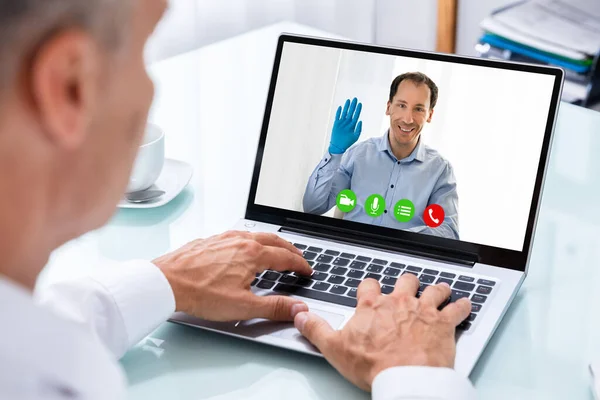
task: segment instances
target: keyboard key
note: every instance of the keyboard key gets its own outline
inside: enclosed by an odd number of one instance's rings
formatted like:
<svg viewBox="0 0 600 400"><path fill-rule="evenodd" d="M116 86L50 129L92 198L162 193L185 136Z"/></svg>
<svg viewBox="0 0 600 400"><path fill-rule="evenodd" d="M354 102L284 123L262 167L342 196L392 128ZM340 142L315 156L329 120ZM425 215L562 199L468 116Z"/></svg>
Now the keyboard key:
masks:
<svg viewBox="0 0 600 400"><path fill-rule="evenodd" d="M374 279L378 281L380 280L382 276L379 274L371 273L367 273L367 276L366 274L365 279L372 278L370 279Z"/></svg>
<svg viewBox="0 0 600 400"><path fill-rule="evenodd" d="M491 287L485 286L478 286L477 290L476 291L477 293L485 295L489 295L491 293L492 289Z"/></svg>
<svg viewBox="0 0 600 400"><path fill-rule="evenodd" d="M459 290L467 291L471 291L475 288L475 284L463 282L462 281L458 281L454 284L453 288Z"/></svg>
<svg viewBox="0 0 600 400"><path fill-rule="evenodd" d="M372 264L367 267L367 271L370 272L377 273L381 273L384 267L379 265Z"/></svg>
<svg viewBox="0 0 600 400"><path fill-rule="evenodd" d="M345 279L343 276L335 275L331 275L327 281L334 284L338 285L343 283Z"/></svg>
<svg viewBox="0 0 600 400"><path fill-rule="evenodd" d="M331 250L326 250L325 253L327 255L335 256L339 256L340 252L339 251Z"/></svg>
<svg viewBox="0 0 600 400"><path fill-rule="evenodd" d="M331 286L330 284L323 282L317 282L313 287L313 289L323 291L328 291Z"/></svg>
<svg viewBox="0 0 600 400"><path fill-rule="evenodd" d="M291 275L286 275L288 274L284 275L279 279L279 282L289 284L294 284L299 279L297 276Z"/></svg>
<svg viewBox="0 0 600 400"><path fill-rule="evenodd" d="M446 283L451 287L454 281L452 279L444 278L439 278L436 283L441 283L445 282Z"/></svg>
<svg viewBox="0 0 600 400"><path fill-rule="evenodd" d="M357 261L353 261L349 266L350 268L355 269L360 269L360 270L364 269L367 264L364 262Z"/></svg>
<svg viewBox="0 0 600 400"><path fill-rule="evenodd" d="M484 304L487 299L487 297L482 295L474 294L471 300L471 301L475 303L479 303Z"/></svg>
<svg viewBox="0 0 600 400"><path fill-rule="evenodd" d="M471 323L467 321L463 321L457 328L458 330L467 331L471 328Z"/></svg>
<svg viewBox="0 0 600 400"><path fill-rule="evenodd" d="M309 247L308 247L307 251L316 252L316 253L320 253L324 250L323 249L318 247L311 246Z"/></svg>
<svg viewBox="0 0 600 400"><path fill-rule="evenodd" d="M364 262L370 262L372 259L369 257L362 256L358 256L357 255L356 260Z"/></svg>
<svg viewBox="0 0 600 400"><path fill-rule="evenodd" d="M307 260L314 260L317 256L317 254L313 252L305 251L303 253L303 257Z"/></svg>
<svg viewBox="0 0 600 400"><path fill-rule="evenodd" d="M306 262L310 265L309 266L313 267L314 265L314 261L308 261Z"/></svg>
<svg viewBox="0 0 600 400"><path fill-rule="evenodd" d="M258 288L265 289L271 289L275 284L275 282L266 280L261 280L257 285Z"/></svg>
<svg viewBox="0 0 600 400"><path fill-rule="evenodd" d="M321 281L326 280L329 276L328 274L320 272L314 272L312 276L313 281L314 280Z"/></svg>
<svg viewBox="0 0 600 400"><path fill-rule="evenodd" d="M259 277L260 277L263 272L257 272L255 276L258 278Z"/></svg>
<svg viewBox="0 0 600 400"><path fill-rule="evenodd" d="M383 285L381 289L381 292L384 294L389 294L393 292L394 288L393 286Z"/></svg>
<svg viewBox="0 0 600 400"><path fill-rule="evenodd" d="M278 280L281 275L280 273L272 271L267 271L263 276L262 278L265 279L269 280L274 281Z"/></svg>
<svg viewBox="0 0 600 400"><path fill-rule="evenodd" d="M389 267L385 269L383 273L386 275L395 277L399 276L400 272L400 270L395 268Z"/></svg>
<svg viewBox="0 0 600 400"><path fill-rule="evenodd" d="M401 275L411 274L415 276L416 276L420 275L416 272L412 271L406 271Z"/></svg>
<svg viewBox="0 0 600 400"><path fill-rule="evenodd" d="M481 310L482 306L481 304L473 303L472 301L472 310L470 311L475 312L479 312Z"/></svg>
<svg viewBox="0 0 600 400"><path fill-rule="evenodd" d="M319 300L331 303L343 305L351 307L356 307L357 302L356 299L348 297L336 295L329 293L305 288L291 285L279 284L275 287L275 291L287 293L317 300Z"/></svg>
<svg viewBox="0 0 600 400"><path fill-rule="evenodd" d="M333 265L340 266L347 266L350 262L350 260L345 258L342 258L338 257L333 261Z"/></svg>
<svg viewBox="0 0 600 400"><path fill-rule="evenodd" d="M373 259L371 262L374 264L383 265L387 265L388 263L388 261L380 259Z"/></svg>
<svg viewBox="0 0 600 400"><path fill-rule="evenodd" d="M454 302L464 297L468 298L471 295L467 292L460 291L454 290L452 290L451 298L451 302Z"/></svg>
<svg viewBox="0 0 600 400"><path fill-rule="evenodd" d="M440 275L441 277L454 279L456 276L456 274L447 272L442 272Z"/></svg>
<svg viewBox="0 0 600 400"><path fill-rule="evenodd" d="M393 262L389 265L392 267L399 269L403 269L405 266L405 264L397 263L398 262Z"/></svg>
<svg viewBox="0 0 600 400"><path fill-rule="evenodd" d="M474 321L477 315L478 314L471 313L467 319L467 321L471 322Z"/></svg>
<svg viewBox="0 0 600 400"><path fill-rule="evenodd" d="M422 274L419 279L421 282L428 283L432 283L435 281L435 277L430 275Z"/></svg>
<svg viewBox="0 0 600 400"><path fill-rule="evenodd" d="M335 285L330 289L330 293L341 295L345 294L348 289L349 288L347 288L343 286Z"/></svg>
<svg viewBox="0 0 600 400"><path fill-rule="evenodd" d="M422 270L422 268L420 267L412 266L410 265L406 267L407 272L408 271L421 272Z"/></svg>
<svg viewBox="0 0 600 400"><path fill-rule="evenodd" d="M351 269L347 274L348 277L353 278L360 279L364 276L364 272L357 270Z"/></svg>
<svg viewBox="0 0 600 400"><path fill-rule="evenodd" d="M458 280L466 282L474 282L474 277L466 276L462 275L458 277Z"/></svg>
<svg viewBox="0 0 600 400"><path fill-rule="evenodd" d="M480 279L476 282L479 284L485 285L488 286L495 286L496 282L494 281L484 279Z"/></svg>
<svg viewBox="0 0 600 400"><path fill-rule="evenodd" d="M423 283L421 283L419 287L418 291L423 292L429 285L430 287L430 285Z"/></svg>
<svg viewBox="0 0 600 400"><path fill-rule="evenodd" d="M351 288L347 295L351 297L356 298L357 296L357 289L355 288Z"/></svg>
<svg viewBox="0 0 600 400"><path fill-rule="evenodd" d="M348 272L348 268L340 267L334 267L330 272L331 274L340 275L344 275Z"/></svg>
<svg viewBox="0 0 600 400"><path fill-rule="evenodd" d="M360 285L361 281L362 280L359 280L350 278L346 280L347 281L343 284L345 285L352 288L356 288Z"/></svg>
<svg viewBox="0 0 600 400"><path fill-rule="evenodd" d="M341 257L350 259L354 259L356 256L356 255L349 253L343 253L339 256Z"/></svg>
<svg viewBox="0 0 600 400"><path fill-rule="evenodd" d="M255 286L259 281L260 280L255 278L251 284L251 286Z"/></svg>
<svg viewBox="0 0 600 400"><path fill-rule="evenodd" d="M306 277L300 277L296 283L296 285L297 285L305 287L310 287L314 281L310 278Z"/></svg>
<svg viewBox="0 0 600 400"><path fill-rule="evenodd" d="M302 244L298 243L294 243L294 246L299 249L302 250L308 249L306 248L309 246Z"/></svg>
<svg viewBox="0 0 600 400"><path fill-rule="evenodd" d="M316 261L319 262L326 263L330 263L334 258L333 256L321 254L317 259Z"/></svg>
<svg viewBox="0 0 600 400"><path fill-rule="evenodd" d="M326 272L331 268L331 265L323 263L318 263L314 268L315 271Z"/></svg>
<svg viewBox="0 0 600 400"><path fill-rule="evenodd" d="M423 273L431 275L438 275L439 271L431 269L425 269L423 272Z"/></svg>
<svg viewBox="0 0 600 400"><path fill-rule="evenodd" d="M387 276L383 276L383 278L380 282L384 285L393 286L396 284L397 280L398 279L393 277Z"/></svg>

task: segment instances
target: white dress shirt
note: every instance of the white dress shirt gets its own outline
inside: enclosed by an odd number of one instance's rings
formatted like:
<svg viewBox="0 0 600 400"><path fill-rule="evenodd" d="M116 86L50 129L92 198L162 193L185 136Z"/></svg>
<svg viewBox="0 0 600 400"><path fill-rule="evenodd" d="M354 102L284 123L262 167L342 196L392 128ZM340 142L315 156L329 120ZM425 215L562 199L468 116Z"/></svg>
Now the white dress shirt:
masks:
<svg viewBox="0 0 600 400"><path fill-rule="evenodd" d="M117 400L126 398L126 378L117 360L130 348L162 323L174 312L175 304L173 293L165 277L157 267L147 261L134 261L119 266L119 268L99 271L84 279L56 284L32 297L30 293L0 276L0 399L30 400L37 399ZM475 392L469 381L450 369L421 367L396 367L384 371L377 376L373 384L373 400L407 399L468 400L475 398Z"/></svg>

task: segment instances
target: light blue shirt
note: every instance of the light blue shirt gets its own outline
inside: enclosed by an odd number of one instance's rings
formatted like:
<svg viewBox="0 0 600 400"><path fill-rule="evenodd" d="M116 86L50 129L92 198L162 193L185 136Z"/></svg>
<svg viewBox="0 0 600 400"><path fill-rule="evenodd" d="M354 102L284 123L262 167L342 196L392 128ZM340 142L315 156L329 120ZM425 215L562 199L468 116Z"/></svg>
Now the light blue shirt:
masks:
<svg viewBox="0 0 600 400"><path fill-rule="evenodd" d="M327 153L319 163L309 179L303 199L304 211L313 214L324 214L336 205L336 199L339 192L345 189L350 189L357 195L356 208L344 215L344 219L362 223L429 234L447 238L459 239L458 216L458 198L456 181L451 164L436 151L423 144L421 139L410 155L399 161L391 151L387 131L382 137L369 139L353 146L343 154L333 154ZM426 226L423 217L425 208L432 204L439 204L445 211L445 220L437 229ZM365 213L364 203L371 194L379 194L384 197L386 206L385 212L381 216L373 218ZM415 207L414 217L408 222L399 222L394 216L393 207L401 199L411 200Z"/></svg>

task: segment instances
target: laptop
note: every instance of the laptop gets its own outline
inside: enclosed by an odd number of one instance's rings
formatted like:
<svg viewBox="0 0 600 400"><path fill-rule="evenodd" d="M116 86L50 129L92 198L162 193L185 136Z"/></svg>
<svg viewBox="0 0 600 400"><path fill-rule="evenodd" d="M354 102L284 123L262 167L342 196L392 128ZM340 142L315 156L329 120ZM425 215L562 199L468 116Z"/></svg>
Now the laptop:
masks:
<svg viewBox="0 0 600 400"><path fill-rule="evenodd" d="M472 313L457 329L456 371L468 377L526 277L563 79L563 70L549 67L426 52L283 34L278 43L245 216L234 229L276 233L299 248L315 271L310 277L268 270L256 276L251 290L259 295L284 294L302 299L314 311L339 330L354 315L358 285L367 277L379 281L384 295L391 292L400 276L413 273L421 282L418 295L429 285L445 282L452 286L451 302L466 296L472 303ZM318 351L291 324L259 320L212 323L177 312L170 321L318 356Z"/></svg>

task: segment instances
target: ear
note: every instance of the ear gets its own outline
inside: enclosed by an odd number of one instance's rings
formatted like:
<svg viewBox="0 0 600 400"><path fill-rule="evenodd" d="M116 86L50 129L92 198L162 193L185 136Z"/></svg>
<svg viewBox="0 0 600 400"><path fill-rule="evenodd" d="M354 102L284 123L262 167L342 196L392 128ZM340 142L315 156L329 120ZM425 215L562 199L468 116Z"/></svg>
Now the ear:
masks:
<svg viewBox="0 0 600 400"><path fill-rule="evenodd" d="M432 109L429 111L429 115L427 121L429 123L431 122L433 114L434 114L434 109Z"/></svg>
<svg viewBox="0 0 600 400"><path fill-rule="evenodd" d="M99 85L100 56L99 48L90 35L80 31L68 31L56 35L42 45L32 59L28 84L38 118L44 132L52 142L66 149L74 149L81 145L86 137L97 100Z"/></svg>
<svg viewBox="0 0 600 400"><path fill-rule="evenodd" d="M387 116L391 115L390 109L391 107L391 102L389 101L388 100L386 110L386 114Z"/></svg>

